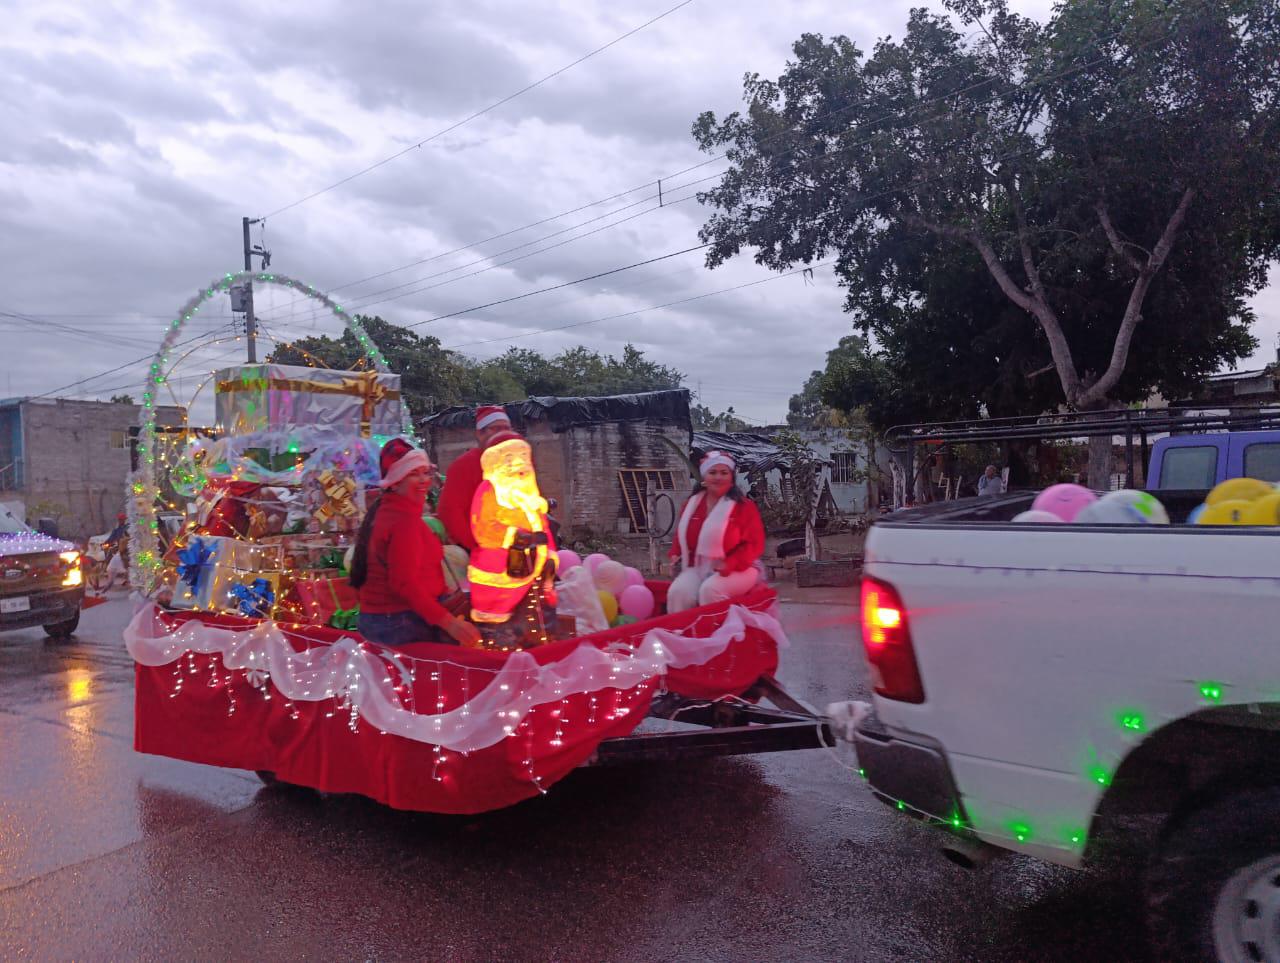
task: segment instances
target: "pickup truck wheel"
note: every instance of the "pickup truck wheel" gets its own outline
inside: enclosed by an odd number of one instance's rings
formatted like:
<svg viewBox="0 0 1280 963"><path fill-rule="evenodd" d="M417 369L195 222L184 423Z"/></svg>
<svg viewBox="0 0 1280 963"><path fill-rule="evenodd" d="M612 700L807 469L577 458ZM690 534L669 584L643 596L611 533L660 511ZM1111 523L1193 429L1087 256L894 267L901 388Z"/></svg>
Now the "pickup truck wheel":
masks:
<svg viewBox="0 0 1280 963"><path fill-rule="evenodd" d="M73 635L78 626L81 612L77 611L72 617L61 622L45 625L44 630L49 637L56 640L66 640Z"/></svg>
<svg viewBox="0 0 1280 963"><path fill-rule="evenodd" d="M1275 817L1280 808L1280 787L1242 792L1195 811L1177 821L1165 840L1148 877L1147 907L1157 960L1221 961L1228 963L1280 960L1280 822Z"/></svg>

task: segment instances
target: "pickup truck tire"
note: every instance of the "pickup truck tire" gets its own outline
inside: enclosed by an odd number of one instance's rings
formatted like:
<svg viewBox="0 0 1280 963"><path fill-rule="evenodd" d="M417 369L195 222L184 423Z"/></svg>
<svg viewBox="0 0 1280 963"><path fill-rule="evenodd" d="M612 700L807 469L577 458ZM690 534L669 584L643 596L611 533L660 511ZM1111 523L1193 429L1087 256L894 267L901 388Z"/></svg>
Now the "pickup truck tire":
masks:
<svg viewBox="0 0 1280 963"><path fill-rule="evenodd" d="M72 617L61 622L44 625L44 630L49 637L58 640L65 640L71 637L77 629L81 614L78 610Z"/></svg>
<svg viewBox="0 0 1280 963"><path fill-rule="evenodd" d="M1165 837L1147 878L1147 906L1155 959L1174 961L1268 961L1280 959L1280 819L1280 788L1263 788L1238 792L1177 819Z"/></svg>

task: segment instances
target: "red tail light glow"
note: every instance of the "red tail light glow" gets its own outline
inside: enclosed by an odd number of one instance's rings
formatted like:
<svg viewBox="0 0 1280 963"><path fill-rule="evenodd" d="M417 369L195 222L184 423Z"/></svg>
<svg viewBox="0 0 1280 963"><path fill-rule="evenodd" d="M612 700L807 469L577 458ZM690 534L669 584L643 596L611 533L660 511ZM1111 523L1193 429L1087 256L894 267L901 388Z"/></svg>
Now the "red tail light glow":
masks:
<svg viewBox="0 0 1280 963"><path fill-rule="evenodd" d="M900 701L919 703L924 701L923 687L910 635L907 614L896 589L887 583L865 576L861 585L862 638L865 656L871 671L874 691L883 697Z"/></svg>

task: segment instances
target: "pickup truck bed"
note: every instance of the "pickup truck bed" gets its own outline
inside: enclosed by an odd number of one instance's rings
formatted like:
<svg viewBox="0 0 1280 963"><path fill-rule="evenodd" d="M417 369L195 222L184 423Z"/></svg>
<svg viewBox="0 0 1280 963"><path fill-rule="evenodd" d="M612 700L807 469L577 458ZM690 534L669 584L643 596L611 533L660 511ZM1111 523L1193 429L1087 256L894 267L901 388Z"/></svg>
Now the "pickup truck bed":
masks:
<svg viewBox="0 0 1280 963"><path fill-rule="evenodd" d="M966 823L978 837L1069 865L1080 864L1098 806L1128 754L1164 727L1213 707L1274 702L1280 685L1280 632L1276 617L1280 592L1280 530L1240 528L1019 525L995 522L934 522L905 520L876 524L868 541L864 573L895 588L902 601L925 698L917 704L877 696L874 706L881 732L867 736L879 751L873 767L902 794L900 768L886 754L893 740L913 771L922 768L916 746L927 748L946 771L933 776L938 785L954 784ZM947 811L930 813L944 820L955 815Z"/></svg>

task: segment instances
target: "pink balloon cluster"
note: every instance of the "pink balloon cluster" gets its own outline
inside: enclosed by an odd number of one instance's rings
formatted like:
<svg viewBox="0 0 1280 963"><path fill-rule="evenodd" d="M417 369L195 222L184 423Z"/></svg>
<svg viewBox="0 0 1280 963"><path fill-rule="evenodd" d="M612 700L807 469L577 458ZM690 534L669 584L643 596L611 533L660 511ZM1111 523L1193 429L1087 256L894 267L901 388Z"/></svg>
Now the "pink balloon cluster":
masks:
<svg viewBox="0 0 1280 963"><path fill-rule="evenodd" d="M558 552L558 574L562 575L580 566L588 570L597 589L614 598L619 615L638 621L649 618L656 608L656 601L651 590L645 585L643 574L636 568L623 565L602 553L592 553L584 559L571 550L561 548Z"/></svg>
<svg viewBox="0 0 1280 963"><path fill-rule="evenodd" d="M1038 512L1046 512L1065 522L1072 522L1083 509L1097 500L1098 496L1085 487L1070 483L1062 483L1051 486L1040 493L1033 502L1032 510Z"/></svg>

